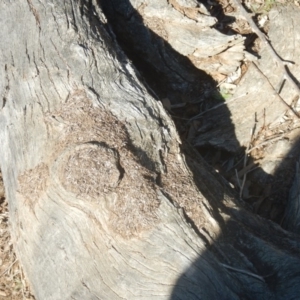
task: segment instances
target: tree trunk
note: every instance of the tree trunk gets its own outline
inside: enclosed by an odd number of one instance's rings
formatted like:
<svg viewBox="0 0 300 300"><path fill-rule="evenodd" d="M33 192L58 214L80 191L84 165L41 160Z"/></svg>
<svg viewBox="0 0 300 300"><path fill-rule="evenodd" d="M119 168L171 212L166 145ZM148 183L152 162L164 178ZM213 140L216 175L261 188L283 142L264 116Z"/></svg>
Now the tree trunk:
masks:
<svg viewBox="0 0 300 300"><path fill-rule="evenodd" d="M119 46L103 12L111 8L93 0L69 1L47 0L7 1L1 0L1 87L0 140L2 147L0 162L10 211L11 225L17 253L37 299L269 299L296 299L300 289L300 263L299 236L285 231L277 225L253 215L236 200L234 193L224 180L187 144L181 145L174 124L160 102L154 99L151 87L142 81L139 74ZM177 83L181 81L183 89L173 89L174 94L184 92L183 79L177 76ZM194 69L190 76L192 83L198 75ZM172 75L165 77L171 86Z"/></svg>

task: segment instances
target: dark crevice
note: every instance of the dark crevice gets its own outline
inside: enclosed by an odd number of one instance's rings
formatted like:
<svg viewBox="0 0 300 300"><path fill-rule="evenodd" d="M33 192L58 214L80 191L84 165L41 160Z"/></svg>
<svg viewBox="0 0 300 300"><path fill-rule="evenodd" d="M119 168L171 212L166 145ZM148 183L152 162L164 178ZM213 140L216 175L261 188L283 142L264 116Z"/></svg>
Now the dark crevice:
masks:
<svg viewBox="0 0 300 300"><path fill-rule="evenodd" d="M185 220L205 243L208 251L201 253L190 269L183 273L176 284L171 299L189 299L187 295L194 288L187 288L191 281L197 282L198 288L203 282L195 280L203 277L201 273L194 270L209 256L208 264L214 269L214 262L221 261L228 257L226 263L230 266L239 266L234 256L238 254L241 265L244 270L264 277L263 287L257 284L257 279L247 275L242 275L235 271L223 270L226 275L221 277L225 285L232 291L228 295L238 295L242 299L271 299L284 289L276 287L276 283L285 282L282 274L289 271L297 277L298 273L299 259L298 241L294 235L287 233L271 222L253 215L251 203L247 204L242 201L238 202L239 195L222 176L222 171L218 174L215 170L215 162L235 158L241 159L240 163L236 161L228 167L232 173L235 168L241 170L246 149L241 148L235 137L235 128L230 119L230 113L226 105L212 112L221 118L228 121L229 125L225 130L231 131L234 145L234 150L225 150L219 144L203 145L196 150L190 146L187 132L188 124L185 118L189 119L206 109L224 100L220 94L217 100L211 96L213 92L218 94L214 80L204 72L195 68L190 60L176 52L169 43L145 26L142 16L131 6L130 0L113 0L109 1L97 0L108 20L107 28L112 40L116 40L126 55L132 62L135 67L138 78L143 78L146 87L150 86L148 93L158 95L159 99L168 98L172 105L185 103L184 109L173 110L174 120L182 138L182 151L185 155L187 164L192 173L195 184L209 204L203 207L220 226L220 232L218 236L214 236L204 228L199 229L187 214L163 188L161 175L149 157L131 143L129 147L143 166L156 173L156 178L148 178L155 181L164 195L175 207L181 211ZM219 128L219 123L209 124L209 116L200 120L204 129L210 128ZM205 151L207 156L210 160L212 166L207 166L199 156L201 151ZM255 35L249 34L249 46L253 41ZM191 294L191 299L197 299L199 295ZM291 287L288 292L291 296L295 290ZM283 191L278 180L277 187L279 191ZM261 170L268 180L274 180ZM271 232L276 233L278 237L269 236ZM277 221L281 217L276 215L273 221ZM268 258L264 257L269 253L274 257ZM215 283L210 283L210 288L213 289ZM231 200L226 203L227 195ZM220 128L220 137L224 128ZM287 261L282 261L283 257L287 257ZM227 19L229 24L234 19ZM209 86L210 92L205 94ZM266 218L270 217L260 212ZM229 296L225 299L234 299ZM222 18L221 11L218 16ZM222 250L226 255L221 255ZM125 58L122 62L127 63Z"/></svg>
<svg viewBox="0 0 300 300"><path fill-rule="evenodd" d="M76 19L76 15L75 11L74 4L73 0L71 0L72 11L73 23L75 31L78 32L78 28Z"/></svg>
<svg viewBox="0 0 300 300"><path fill-rule="evenodd" d="M200 232L200 231L192 219L189 217L184 208L180 207L177 202L173 200L171 195L169 195L162 187L161 191L165 198L167 198L173 206L181 211L183 217L187 224L189 224L195 232L205 243L207 247L211 244L210 243L206 236ZM159 175L160 177L160 174Z"/></svg>
<svg viewBox="0 0 300 300"><path fill-rule="evenodd" d="M172 103L181 103L183 98L189 98L190 102L198 101L200 96L208 82L213 86L215 85L214 81L204 72L194 67L187 57L185 57L176 52L168 43L144 26L142 18L131 6L127 1L116 3L113 1L108 2L98 0L106 16L120 46L142 76L143 80L149 88L148 93L153 94L152 90L161 99L168 97ZM150 49L145 49L143 45L148 45Z"/></svg>

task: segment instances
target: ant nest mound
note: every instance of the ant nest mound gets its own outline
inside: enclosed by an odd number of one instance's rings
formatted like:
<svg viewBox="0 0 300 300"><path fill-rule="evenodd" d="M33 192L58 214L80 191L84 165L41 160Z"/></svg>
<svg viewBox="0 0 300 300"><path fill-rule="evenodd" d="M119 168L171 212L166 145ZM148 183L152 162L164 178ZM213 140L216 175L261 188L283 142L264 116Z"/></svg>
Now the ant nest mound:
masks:
<svg viewBox="0 0 300 300"><path fill-rule="evenodd" d="M66 190L70 191L81 197L86 197L95 199L102 195L112 191L116 188L120 180L121 176L120 168L118 168L118 155L116 151L100 144L88 144L78 146L74 152L68 157L64 170L63 178L64 176L63 184Z"/></svg>

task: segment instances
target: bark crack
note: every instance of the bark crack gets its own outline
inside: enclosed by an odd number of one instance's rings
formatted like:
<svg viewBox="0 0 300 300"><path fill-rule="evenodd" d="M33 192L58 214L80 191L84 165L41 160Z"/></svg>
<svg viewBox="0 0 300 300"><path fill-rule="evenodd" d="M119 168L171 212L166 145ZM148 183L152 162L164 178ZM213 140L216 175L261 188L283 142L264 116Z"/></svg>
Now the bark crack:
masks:
<svg viewBox="0 0 300 300"><path fill-rule="evenodd" d="M33 60L37 73L38 74L34 77L37 77L38 75L40 88L41 90L43 95L46 100L48 107L49 112L50 110L50 104L49 100L46 95L44 91L43 86L41 80L41 76L39 76L40 72L40 71L36 62L35 58L35 54L33 54ZM37 99L39 99L39 97L36 91L35 92Z"/></svg>
<svg viewBox="0 0 300 300"><path fill-rule="evenodd" d="M67 70L67 77L69 84L70 82L70 66L69 66L67 61L61 54L55 44L51 38L50 39L50 40L55 50L58 55L59 58L65 63Z"/></svg>
<svg viewBox="0 0 300 300"><path fill-rule="evenodd" d="M96 268L100 277L101 280L104 285L110 290L119 298L126 300L126 298L122 297L114 291L112 287L104 281L104 280L101 274L97 268Z"/></svg>
<svg viewBox="0 0 300 300"><path fill-rule="evenodd" d="M100 298L94 293L93 293L86 283L82 280L81 281L82 285L90 292L88 293L94 294L92 295L96 297L96 299L101 300L101 298Z"/></svg>
<svg viewBox="0 0 300 300"><path fill-rule="evenodd" d="M2 98L3 102L2 103L2 110L5 106L7 101L8 94L10 89L10 81L8 73L8 69L7 64L5 64L5 68L4 66L6 76L5 77L6 84L3 97Z"/></svg>
<svg viewBox="0 0 300 300"><path fill-rule="evenodd" d="M54 13L53 14L53 10L51 7L51 13L53 17L55 24L56 22L57 27L57 31L60 38L61 38L58 28L59 28L59 23L58 25L57 19Z"/></svg>
<svg viewBox="0 0 300 300"><path fill-rule="evenodd" d="M29 65L31 61L30 60L30 55L29 55L27 42L26 40L25 48L25 52L28 59Z"/></svg>
<svg viewBox="0 0 300 300"><path fill-rule="evenodd" d="M27 2L29 6L29 8L33 15L36 21L36 25L38 26L40 32L41 28L40 19L39 15L37 11L34 7L31 0L27 0Z"/></svg>
<svg viewBox="0 0 300 300"><path fill-rule="evenodd" d="M40 58L41 61L45 67L47 71L48 77L54 88L54 89L56 92L59 98L62 99L61 96L58 91L55 84L53 79L51 75L51 73L47 65L43 60L44 59Z"/></svg>
<svg viewBox="0 0 300 300"><path fill-rule="evenodd" d="M99 67L98 69L98 64L94 49L92 47L90 48L94 59L95 66L97 70L97 73L100 74Z"/></svg>
<svg viewBox="0 0 300 300"><path fill-rule="evenodd" d="M66 0L64 0L64 9L65 15L67 22L67 29L71 28L70 27L70 23L68 17L66 5Z"/></svg>
<svg viewBox="0 0 300 300"><path fill-rule="evenodd" d="M77 24L75 11L74 4L73 0L71 0L72 12L74 23L74 28L76 32L78 32L78 28Z"/></svg>
<svg viewBox="0 0 300 300"><path fill-rule="evenodd" d="M165 64L166 67L172 72L176 74L179 78L185 82L193 83L193 82L182 76L177 70L172 68L166 60L164 54L162 52L162 47L158 47L158 51L162 60Z"/></svg>

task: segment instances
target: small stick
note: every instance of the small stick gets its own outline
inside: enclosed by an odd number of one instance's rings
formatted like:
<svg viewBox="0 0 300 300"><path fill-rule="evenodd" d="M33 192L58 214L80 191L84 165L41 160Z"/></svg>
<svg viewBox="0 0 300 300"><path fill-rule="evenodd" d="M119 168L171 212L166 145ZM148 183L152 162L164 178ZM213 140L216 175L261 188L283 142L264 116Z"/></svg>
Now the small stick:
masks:
<svg viewBox="0 0 300 300"><path fill-rule="evenodd" d="M241 158L231 167L226 171L229 171L237 166L244 158L243 157Z"/></svg>
<svg viewBox="0 0 300 300"><path fill-rule="evenodd" d="M190 119L190 122L197 119L201 116L208 112L209 111L215 110L216 109L224 105L228 105L227 104L232 102L239 98L240 98L249 94L251 93L246 92L248 93L245 93L239 96L222 103L216 105L211 108L206 110L195 116Z"/></svg>
<svg viewBox="0 0 300 300"><path fill-rule="evenodd" d="M20 274L22 286L22 290L23 300L26 300L25 295L24 289L25 283L24 279L23 278L22 270L20 270Z"/></svg>
<svg viewBox="0 0 300 300"><path fill-rule="evenodd" d="M239 193L240 199L244 199L242 198L243 194L243 191L246 179L247 173L245 173L243 177L242 184L240 190L240 195Z"/></svg>
<svg viewBox="0 0 300 300"><path fill-rule="evenodd" d="M265 282L264 278L260 276L247 271L235 268L222 263L219 264L221 265L225 268L231 270L242 273L243 274L248 275L255 278L261 280L259 281Z"/></svg>
<svg viewBox="0 0 300 300"><path fill-rule="evenodd" d="M256 168L256 163L253 162L249 164L244 168L238 172L239 177L243 176L245 173L249 173L255 166Z"/></svg>
<svg viewBox="0 0 300 300"><path fill-rule="evenodd" d="M186 106L186 103L178 103L180 104L175 104L171 105L171 109L176 108L180 108Z"/></svg>
<svg viewBox="0 0 300 300"><path fill-rule="evenodd" d="M246 168L248 155L248 151L250 147L250 144L252 139L253 131L251 130L250 140L248 144L245 152L244 161L244 169ZM246 172L243 176L242 184L240 190L240 199L242 199L243 191L246 180L247 174Z"/></svg>
<svg viewBox="0 0 300 300"><path fill-rule="evenodd" d="M267 81L271 87L275 92L279 98L282 103L290 110L292 111L297 118L300 118L300 117L297 111L296 111L281 97L279 93L281 89L280 90L280 86L277 92L277 90L276 90L268 78L260 69L253 61L253 64L256 68L264 77ZM264 122L265 123L265 120L264 118ZM283 81L285 80L284 78ZM264 124L264 126L266 125ZM265 118L265 115L264 116Z"/></svg>
<svg viewBox="0 0 300 300"><path fill-rule="evenodd" d="M16 263L18 259L15 259L13 263L11 263L7 269L5 271L0 274L0 278L1 277L12 268L12 266Z"/></svg>
<svg viewBox="0 0 300 300"><path fill-rule="evenodd" d="M235 172L238 185L241 190L241 186L240 181L238 175L237 169L235 169Z"/></svg>
<svg viewBox="0 0 300 300"><path fill-rule="evenodd" d="M257 26L243 6L240 2L240 0L233 0L238 9L239 9L240 13L246 20L249 24L253 32L257 34L257 35L262 41L268 49L272 56L275 61L282 71L283 77L285 79L294 87L299 95L300 95L300 89L296 82L294 81L287 71L287 66L288 62L284 62L278 55L271 45L269 41L266 37Z"/></svg>
<svg viewBox="0 0 300 300"><path fill-rule="evenodd" d="M255 146L251 148L247 151L248 154L253 151L253 150L265 145L270 144L268 143L274 142L278 140L284 139L286 137L284 136L280 136L272 139L270 139Z"/></svg>

